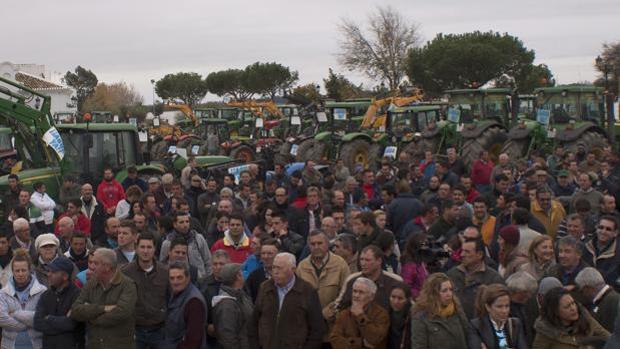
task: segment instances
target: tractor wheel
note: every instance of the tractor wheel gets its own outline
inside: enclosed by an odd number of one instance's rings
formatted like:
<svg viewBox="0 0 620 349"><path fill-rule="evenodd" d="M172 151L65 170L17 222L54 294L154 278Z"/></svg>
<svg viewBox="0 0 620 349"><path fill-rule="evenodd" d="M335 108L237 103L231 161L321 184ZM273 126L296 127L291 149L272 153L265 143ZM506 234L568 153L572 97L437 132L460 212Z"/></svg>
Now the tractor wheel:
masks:
<svg viewBox="0 0 620 349"><path fill-rule="evenodd" d="M352 174L356 172L357 166L361 164L362 168L368 168L369 164L371 144L363 139L358 139L346 143L342 145L340 154L340 158L349 169Z"/></svg>
<svg viewBox="0 0 620 349"><path fill-rule="evenodd" d="M151 159L154 160L161 160L165 158L167 154L168 146L167 142L166 141L162 139L162 140L156 142L152 144L150 152L151 154Z"/></svg>
<svg viewBox="0 0 620 349"><path fill-rule="evenodd" d="M368 168L374 171L378 170L380 167L381 162L383 157L383 148L380 144L374 143L370 146L369 152L368 163Z"/></svg>
<svg viewBox="0 0 620 349"><path fill-rule="evenodd" d="M292 144L288 142L284 142L280 147L278 152L274 154L274 162L277 164L285 164L289 163L292 155L290 153L291 148Z"/></svg>
<svg viewBox="0 0 620 349"><path fill-rule="evenodd" d="M586 153L593 152L596 156L600 156L602 153L604 148L610 146L607 137L603 134L598 132L592 131L588 131L581 134L580 137L573 141L564 144L565 150L569 152L576 153L579 148L582 147L585 149Z"/></svg>
<svg viewBox="0 0 620 349"><path fill-rule="evenodd" d="M527 153L529 143L530 141L529 137L522 139L515 140L517 139L511 139L506 142L502 148L501 153L506 153L513 161L527 156L526 151Z"/></svg>
<svg viewBox="0 0 620 349"><path fill-rule="evenodd" d="M416 141L412 141L405 146L403 150L409 155L410 163L419 164L421 160L423 160L425 156L424 155L426 151L430 151L434 153L438 152L438 147L440 140L441 135L437 135L432 138L423 138Z"/></svg>
<svg viewBox="0 0 620 349"><path fill-rule="evenodd" d="M311 138L303 141L298 145L296 156L296 161L300 162L304 162L308 160L311 160L315 162L319 162L322 158L325 152L325 148L326 144Z"/></svg>
<svg viewBox="0 0 620 349"><path fill-rule="evenodd" d="M507 134L505 129L496 126L494 127L490 127L477 137L466 140L462 146L461 157L462 160L467 167L471 166L475 160L479 158L480 152L484 150L488 151L491 159L496 162L498 157L507 138Z"/></svg>
<svg viewBox="0 0 620 349"><path fill-rule="evenodd" d="M248 162L254 161L255 157L256 157L254 152L253 149L248 146L244 145L241 145L231 150L230 154L229 156L234 159L237 159L242 160L247 163Z"/></svg>

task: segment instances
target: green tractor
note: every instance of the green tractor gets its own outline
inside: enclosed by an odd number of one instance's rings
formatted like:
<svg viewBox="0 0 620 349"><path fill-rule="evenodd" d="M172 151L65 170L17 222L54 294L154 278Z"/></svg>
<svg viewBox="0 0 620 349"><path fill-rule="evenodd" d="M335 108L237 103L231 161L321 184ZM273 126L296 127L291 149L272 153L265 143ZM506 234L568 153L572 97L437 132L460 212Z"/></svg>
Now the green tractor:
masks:
<svg viewBox="0 0 620 349"><path fill-rule="evenodd" d="M492 159L496 160L499 155L503 145L507 138L507 130L511 122L512 101L511 97L512 91L506 88L480 88L478 89L463 89L446 91L448 98L447 125L450 129L444 132L441 138L437 137L430 143L435 145L436 152L444 153L447 146L454 145L460 152L460 157L467 167L472 165L475 160L479 158L479 154L484 150L488 151Z"/></svg>
<svg viewBox="0 0 620 349"><path fill-rule="evenodd" d="M231 121L219 118L207 118L201 120L201 138L205 140L201 154L214 155L225 155L235 159L240 159L246 162L250 162L256 160L256 154L255 149L252 143L254 128L248 130L246 126L235 130L231 126Z"/></svg>
<svg viewBox="0 0 620 349"><path fill-rule="evenodd" d="M443 106L438 104L420 104L418 105L399 107L388 110L387 114L384 134L376 134L372 136L379 144L395 146L397 151L408 153L410 159L415 159L419 161L425 155L421 149L434 149L435 145L431 143L434 137L423 138L423 135L433 135L435 129L442 128L446 121L440 121L443 110ZM393 153L392 156L397 157L397 153Z"/></svg>
<svg viewBox="0 0 620 349"><path fill-rule="evenodd" d="M341 158L347 167L353 170L360 164L367 168L369 163L375 163L380 155L377 147L372 151L370 146L373 142L372 137L364 132L359 132L359 127L364 118L364 114L372 102L372 99L356 99L343 102L326 102L325 107L326 113L317 115L319 125L315 136L300 139L296 147L292 148L297 161L313 160L317 162L325 158L332 159Z"/></svg>
<svg viewBox="0 0 620 349"><path fill-rule="evenodd" d="M610 145L604 127L605 119L604 96L602 88L591 86L570 85L545 88L539 88L535 90L534 112L521 114L518 123L508 132L508 139L502 150L513 159L525 158L534 150L551 151L555 144L563 144L567 151L574 152L581 148L587 152L592 151L598 154L606 147Z"/></svg>

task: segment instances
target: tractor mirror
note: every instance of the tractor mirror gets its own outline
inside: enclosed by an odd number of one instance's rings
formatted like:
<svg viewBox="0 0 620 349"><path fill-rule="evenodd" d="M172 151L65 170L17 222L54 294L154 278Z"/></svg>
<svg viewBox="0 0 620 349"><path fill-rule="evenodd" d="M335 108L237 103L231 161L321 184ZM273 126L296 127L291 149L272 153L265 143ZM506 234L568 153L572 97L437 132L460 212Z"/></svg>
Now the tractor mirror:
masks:
<svg viewBox="0 0 620 349"><path fill-rule="evenodd" d="M12 148L15 148L15 137L13 136L11 136L11 142Z"/></svg>
<svg viewBox="0 0 620 349"><path fill-rule="evenodd" d="M291 125L301 125L301 118L298 116L296 115L291 117Z"/></svg>
<svg viewBox="0 0 620 349"><path fill-rule="evenodd" d="M263 119L261 118L256 118L255 124L256 128L262 128L264 126Z"/></svg>

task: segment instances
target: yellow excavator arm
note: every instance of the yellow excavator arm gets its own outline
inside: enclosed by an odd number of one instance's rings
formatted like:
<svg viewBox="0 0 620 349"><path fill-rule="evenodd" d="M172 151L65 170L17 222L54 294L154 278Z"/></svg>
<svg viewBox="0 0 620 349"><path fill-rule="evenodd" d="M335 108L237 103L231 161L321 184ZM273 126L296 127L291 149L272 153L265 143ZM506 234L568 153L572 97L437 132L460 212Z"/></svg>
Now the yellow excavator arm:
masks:
<svg viewBox="0 0 620 349"><path fill-rule="evenodd" d="M271 118L283 118L283 115L274 102L270 101L261 102L250 100L246 101L235 101L226 103L226 105L232 107L236 107L251 111L255 116L263 118L264 116L264 111L267 111Z"/></svg>
<svg viewBox="0 0 620 349"><path fill-rule="evenodd" d="M199 124L197 119L193 111L190 106L186 104L182 104L168 103L165 107L178 110L182 112L185 116L191 120L194 126L194 127L198 127Z"/></svg>
<svg viewBox="0 0 620 349"><path fill-rule="evenodd" d="M390 97L376 100L370 105L365 114L361 126L362 129L377 129L385 126L387 113L383 111L379 116L378 114L383 110L385 106L394 105L398 107L404 106L416 102L421 101L423 97L422 93L417 89L413 96L407 97Z"/></svg>

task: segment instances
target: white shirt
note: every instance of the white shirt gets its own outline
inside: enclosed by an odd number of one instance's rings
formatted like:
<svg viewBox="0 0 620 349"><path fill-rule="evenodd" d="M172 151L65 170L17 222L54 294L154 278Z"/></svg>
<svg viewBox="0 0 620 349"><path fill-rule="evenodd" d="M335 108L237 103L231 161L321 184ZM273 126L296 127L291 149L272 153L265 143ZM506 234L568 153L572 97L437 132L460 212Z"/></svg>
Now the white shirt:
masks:
<svg viewBox="0 0 620 349"><path fill-rule="evenodd" d="M30 202L36 207L40 209L46 225L53 224L54 214L54 209L56 204L52 198L46 193L40 193L35 191L30 198Z"/></svg>

